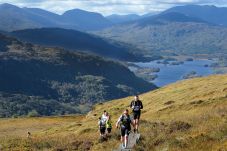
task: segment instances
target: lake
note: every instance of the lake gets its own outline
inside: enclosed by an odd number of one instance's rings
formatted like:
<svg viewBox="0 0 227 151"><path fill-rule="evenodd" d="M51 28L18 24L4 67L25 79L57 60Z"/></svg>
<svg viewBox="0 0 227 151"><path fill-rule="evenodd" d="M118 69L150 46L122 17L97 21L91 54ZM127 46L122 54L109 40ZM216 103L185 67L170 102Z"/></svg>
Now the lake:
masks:
<svg viewBox="0 0 227 151"><path fill-rule="evenodd" d="M211 60L207 60L203 59L204 60L185 61L184 64L177 65L173 65L167 64L168 65L162 64L158 64L157 61L155 61L144 63L136 63L134 64L140 67L153 68L160 68L160 72L156 73L153 73L158 75L158 78L151 82L153 83L160 87L164 86L168 84L173 83L179 80L182 80L184 75L185 75L193 71L194 71L200 76L206 76L214 73L214 72L211 67L206 67L203 65L209 65L215 62Z"/></svg>

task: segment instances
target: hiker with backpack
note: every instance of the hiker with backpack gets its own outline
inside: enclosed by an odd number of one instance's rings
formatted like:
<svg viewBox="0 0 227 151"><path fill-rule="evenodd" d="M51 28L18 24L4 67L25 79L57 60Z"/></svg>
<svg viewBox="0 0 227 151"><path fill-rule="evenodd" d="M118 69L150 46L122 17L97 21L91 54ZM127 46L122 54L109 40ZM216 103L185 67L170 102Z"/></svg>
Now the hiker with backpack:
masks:
<svg viewBox="0 0 227 151"><path fill-rule="evenodd" d="M103 121L101 117L99 117L99 121L98 122L100 134L100 139L105 139L106 137L105 130L106 132L106 123L107 122Z"/></svg>
<svg viewBox="0 0 227 151"><path fill-rule="evenodd" d="M106 135L109 135L111 133L112 127L111 119L109 114L105 109L101 118L102 118L102 121L103 119L106 123Z"/></svg>
<svg viewBox="0 0 227 151"><path fill-rule="evenodd" d="M101 117L101 118L100 122L101 121L103 125L104 128L105 126L105 134L104 132L105 136L105 137L109 135L110 135L112 129L112 125L109 113L105 110L104 111Z"/></svg>
<svg viewBox="0 0 227 151"><path fill-rule="evenodd" d="M139 96L137 95L133 98L135 99L131 102L130 107L132 108L133 116L133 122L135 126L134 130L134 134L136 132L138 133L139 120L140 120L141 113L141 109L143 109L143 106L142 101L139 100Z"/></svg>
<svg viewBox="0 0 227 151"><path fill-rule="evenodd" d="M107 122L109 119L109 115L107 111L105 110L104 110L102 115L101 118L103 121Z"/></svg>
<svg viewBox="0 0 227 151"><path fill-rule="evenodd" d="M124 110L124 111L122 115L121 115L116 123L116 128L120 127L119 126L120 123L121 136L122 148L127 148L128 142L128 137L131 130L131 125L133 125L134 126L132 121L130 117L128 109Z"/></svg>

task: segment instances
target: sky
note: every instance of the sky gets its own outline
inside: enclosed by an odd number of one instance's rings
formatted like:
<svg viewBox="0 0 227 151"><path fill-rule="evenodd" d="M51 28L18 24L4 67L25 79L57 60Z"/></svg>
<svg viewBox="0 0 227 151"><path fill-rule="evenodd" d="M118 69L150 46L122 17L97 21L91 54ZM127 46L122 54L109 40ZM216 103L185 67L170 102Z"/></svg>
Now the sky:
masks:
<svg viewBox="0 0 227 151"><path fill-rule="evenodd" d="M113 14L140 14L140 15L152 12L162 11L169 8L174 6L190 4L209 5L213 5L221 7L227 7L227 0L0 0L0 4L3 3L8 3L22 7L36 8L40 8L59 14L61 14L68 10L72 9L77 8L89 11L102 13L105 16Z"/></svg>

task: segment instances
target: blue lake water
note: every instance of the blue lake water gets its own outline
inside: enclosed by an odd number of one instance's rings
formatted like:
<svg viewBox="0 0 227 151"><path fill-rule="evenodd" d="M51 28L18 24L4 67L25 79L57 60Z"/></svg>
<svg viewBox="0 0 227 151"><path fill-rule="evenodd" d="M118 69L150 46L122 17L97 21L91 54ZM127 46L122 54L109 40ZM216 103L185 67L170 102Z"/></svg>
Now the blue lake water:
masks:
<svg viewBox="0 0 227 151"><path fill-rule="evenodd" d="M193 61L185 61L184 64L176 65L171 65L167 64L167 65L162 64L158 64L157 61L154 61L146 63L134 63L137 65L141 67L149 67L154 68L152 67L159 68L160 68L160 72L156 73L153 73L158 75L158 79L157 77L154 81L151 81L158 86L161 87L168 84L173 83L179 80L182 80L184 75L185 75L193 71L194 71L200 76L206 76L214 73L211 67L204 67L204 65L209 65L213 63L215 61L209 60L195 60Z"/></svg>

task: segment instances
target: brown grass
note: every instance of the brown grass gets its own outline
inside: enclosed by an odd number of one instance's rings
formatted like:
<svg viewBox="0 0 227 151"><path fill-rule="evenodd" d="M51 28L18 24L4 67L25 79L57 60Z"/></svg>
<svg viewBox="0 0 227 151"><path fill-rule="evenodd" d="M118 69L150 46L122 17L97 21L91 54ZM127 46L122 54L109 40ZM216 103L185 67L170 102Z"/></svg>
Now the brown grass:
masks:
<svg viewBox="0 0 227 151"><path fill-rule="evenodd" d="M223 151L227 150L227 75L217 75L204 78L197 78L176 83L142 95L140 97L143 102L144 106L140 128L141 135L141 139L135 150L147 150L186 151ZM0 120L0 143L4 149L11 148L11 150L78 150L91 150L95 151L104 150L111 150L117 147L119 142L118 130L114 129L111 139L102 143L98 142L99 135L97 127L97 119L104 109L108 110L112 116L112 120L115 122L125 108L127 108L133 97L130 97L112 101L97 105L94 107L93 111L84 116L34 118L12 119L4 119ZM26 138L26 133L29 129L33 134L31 140Z"/></svg>

